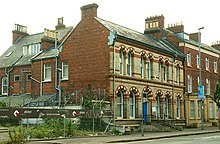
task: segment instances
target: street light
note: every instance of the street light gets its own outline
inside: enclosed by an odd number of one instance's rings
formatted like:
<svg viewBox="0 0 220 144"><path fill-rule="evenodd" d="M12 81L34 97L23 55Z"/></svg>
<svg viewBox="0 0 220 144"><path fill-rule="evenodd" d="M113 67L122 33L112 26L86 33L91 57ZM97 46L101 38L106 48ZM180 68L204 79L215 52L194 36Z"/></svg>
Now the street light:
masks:
<svg viewBox="0 0 220 144"><path fill-rule="evenodd" d="M198 29L198 40L199 54L199 83L198 92L198 97L201 97L200 99L201 101L201 117L202 131L204 128L204 109L203 105L204 95L204 87L202 85L202 80L201 65L201 52L200 48L201 42L201 37L200 30L204 29L204 27L202 27ZM201 90L202 91L202 98L199 94L201 94Z"/></svg>

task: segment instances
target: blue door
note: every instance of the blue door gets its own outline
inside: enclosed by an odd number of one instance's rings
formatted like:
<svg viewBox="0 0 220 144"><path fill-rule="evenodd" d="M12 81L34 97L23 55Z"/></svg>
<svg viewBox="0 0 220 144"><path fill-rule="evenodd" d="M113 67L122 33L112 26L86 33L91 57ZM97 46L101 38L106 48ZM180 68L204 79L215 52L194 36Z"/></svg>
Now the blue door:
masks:
<svg viewBox="0 0 220 144"><path fill-rule="evenodd" d="M148 120L148 102L144 102L143 105L143 110L144 118L144 122L147 122Z"/></svg>

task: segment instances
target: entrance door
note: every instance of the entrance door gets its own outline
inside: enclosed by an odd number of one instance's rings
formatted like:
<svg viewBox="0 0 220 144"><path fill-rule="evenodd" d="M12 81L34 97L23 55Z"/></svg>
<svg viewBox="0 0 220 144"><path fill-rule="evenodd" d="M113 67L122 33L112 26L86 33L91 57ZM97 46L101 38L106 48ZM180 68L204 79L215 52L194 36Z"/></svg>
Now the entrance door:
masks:
<svg viewBox="0 0 220 144"><path fill-rule="evenodd" d="M143 110L144 118L144 122L147 122L148 120L148 102L144 102L143 105Z"/></svg>

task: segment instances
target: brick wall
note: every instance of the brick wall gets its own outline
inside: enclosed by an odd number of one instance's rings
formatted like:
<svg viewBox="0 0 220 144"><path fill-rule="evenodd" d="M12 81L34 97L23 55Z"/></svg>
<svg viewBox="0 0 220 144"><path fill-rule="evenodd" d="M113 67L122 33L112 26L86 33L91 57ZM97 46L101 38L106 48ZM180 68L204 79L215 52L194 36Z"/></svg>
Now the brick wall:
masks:
<svg viewBox="0 0 220 144"><path fill-rule="evenodd" d="M96 4L92 9L84 11L84 8L82 8L82 19L79 24L67 40L64 45L60 57L60 61L67 61L69 69L69 80L73 81L76 89L86 87L89 83L94 88L100 88L104 89L108 86L107 76L109 72L110 66L110 46L107 45L108 41L109 31L105 28L93 18L96 14ZM92 11L92 14L88 14L89 11ZM62 83L67 83L66 81Z"/></svg>

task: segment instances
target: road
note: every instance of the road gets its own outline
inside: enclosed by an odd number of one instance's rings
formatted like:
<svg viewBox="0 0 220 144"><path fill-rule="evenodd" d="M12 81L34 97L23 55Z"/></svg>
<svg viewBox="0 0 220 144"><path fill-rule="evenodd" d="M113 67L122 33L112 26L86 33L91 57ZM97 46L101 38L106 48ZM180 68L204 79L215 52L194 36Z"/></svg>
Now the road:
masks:
<svg viewBox="0 0 220 144"><path fill-rule="evenodd" d="M206 134L198 135L186 136L176 137L160 139L148 140L143 141L127 142L126 143L127 144L147 144L145 143L150 144L193 144L191 143L198 144L220 144L220 133L213 133L211 134ZM125 144L125 143L120 143L121 144Z"/></svg>

